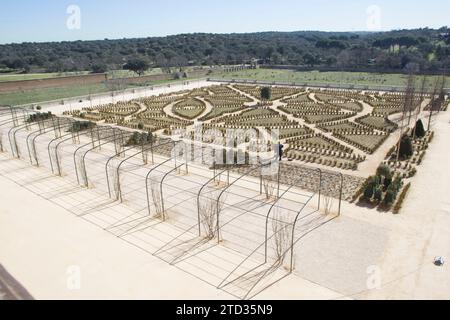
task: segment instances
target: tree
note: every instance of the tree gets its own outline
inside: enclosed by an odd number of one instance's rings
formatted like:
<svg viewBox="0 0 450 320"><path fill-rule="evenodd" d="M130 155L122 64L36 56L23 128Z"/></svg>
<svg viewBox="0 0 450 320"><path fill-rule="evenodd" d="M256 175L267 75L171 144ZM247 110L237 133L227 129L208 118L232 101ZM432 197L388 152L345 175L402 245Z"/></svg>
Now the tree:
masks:
<svg viewBox="0 0 450 320"><path fill-rule="evenodd" d="M146 71L149 69L150 65L148 61L144 59L138 58L134 58L126 63L123 67L123 69L132 71L136 73L140 76Z"/></svg>
<svg viewBox="0 0 450 320"><path fill-rule="evenodd" d="M425 131L423 124L423 122L419 119L416 123L414 130L414 136L420 138L424 137L426 132Z"/></svg>
<svg viewBox="0 0 450 320"><path fill-rule="evenodd" d="M415 75L411 72L408 78L408 82L405 97L405 103L404 110L408 112L408 126L410 125L411 121L412 113L415 107L417 107L416 102L416 98L415 93L416 89L415 80L416 82Z"/></svg>
<svg viewBox="0 0 450 320"><path fill-rule="evenodd" d="M374 191L374 200L378 203L380 203L382 201L383 197L382 189L381 186L377 186Z"/></svg>
<svg viewBox="0 0 450 320"><path fill-rule="evenodd" d="M272 97L272 91L271 87L263 87L261 90L261 98L264 100L270 100Z"/></svg>
<svg viewBox="0 0 450 320"><path fill-rule="evenodd" d="M440 111L442 106L443 101L444 102L443 98L445 98L444 89L446 78L444 73L442 77L442 80L440 77L436 79L435 85L433 91L430 103L429 105L430 109L428 124L428 128L427 131L430 131L431 127L431 121L433 113L433 111Z"/></svg>
<svg viewBox="0 0 450 320"><path fill-rule="evenodd" d="M416 113L415 118L416 126L417 128L417 123L419 120L419 116L422 110L422 104L424 100L425 95L426 85L427 80L426 76L423 76L422 78L421 85L420 96L417 108L416 109ZM413 139L417 138L416 137L416 129L414 129L413 134ZM422 122L422 126L423 128L423 124Z"/></svg>
<svg viewBox="0 0 450 320"><path fill-rule="evenodd" d="M384 165L380 165L377 169L377 175L380 176L387 177L392 176L392 174L391 170L389 166L382 164Z"/></svg>
<svg viewBox="0 0 450 320"><path fill-rule="evenodd" d="M401 140L400 145L399 151L399 155L401 159L409 159L413 154L413 148L411 139L408 135L404 135Z"/></svg>
<svg viewBox="0 0 450 320"><path fill-rule="evenodd" d="M363 199L367 201L371 201L372 197L373 198L375 191L379 186L379 179L377 176L373 176L371 177L370 177L365 188L363 195Z"/></svg>
<svg viewBox="0 0 450 320"><path fill-rule="evenodd" d="M403 106L402 107L402 111L400 131L400 139L398 140L397 151L397 162L399 162L400 158L403 158L400 153L401 147L401 143L403 139L404 127L405 119L407 114L411 109L412 102L414 99L414 92L415 78L414 76L411 72L408 77L407 84L405 89ZM410 121L410 116L408 120ZM411 117L411 113L410 111L410 115ZM409 126L409 121L408 124Z"/></svg>
<svg viewBox="0 0 450 320"><path fill-rule="evenodd" d="M325 66L354 69L365 68L368 60L375 60L375 67L379 67L380 71L387 69L400 69L412 64L419 64L424 71L444 70L450 68L449 51L450 38L442 35L447 34L449 30L424 29L361 34L347 33L340 35L325 34L321 32L288 32L276 33L272 32L252 34L196 34L188 35L184 34L161 38L148 38L48 43L29 43L0 45L0 64L12 69L23 70L31 67L31 70L90 70L92 65L102 63L107 65L112 69L122 68L123 64L131 58L149 59L155 66L165 68L185 66L191 61L197 65L224 64L239 64L247 62L254 58L264 63L279 63L291 65ZM432 59L425 59L432 55Z"/></svg>
<svg viewBox="0 0 450 320"><path fill-rule="evenodd" d="M306 53L303 57L304 63L311 67L315 65L317 61L316 57L310 53Z"/></svg>
<svg viewBox="0 0 450 320"><path fill-rule="evenodd" d="M94 73L105 73L108 69L108 67L104 64L94 64L93 66L92 64L91 71Z"/></svg>
<svg viewBox="0 0 450 320"><path fill-rule="evenodd" d="M392 181L392 172L389 166L385 165L380 165L377 169L377 175L385 188L388 188Z"/></svg>

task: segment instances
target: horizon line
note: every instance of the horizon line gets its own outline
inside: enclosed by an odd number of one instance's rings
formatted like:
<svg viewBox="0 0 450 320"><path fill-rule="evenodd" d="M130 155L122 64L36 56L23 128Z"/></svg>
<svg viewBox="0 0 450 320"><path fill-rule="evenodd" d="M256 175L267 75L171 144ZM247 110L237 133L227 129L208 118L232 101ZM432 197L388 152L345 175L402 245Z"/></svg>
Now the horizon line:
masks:
<svg viewBox="0 0 450 320"><path fill-rule="evenodd" d="M271 33L289 33L314 32L325 33L360 34L364 33L368 34L385 33L399 31L410 31L427 29L436 31L443 28L448 28L448 26L442 26L438 28L434 28L425 26L427 27L408 28L404 28L385 30L365 30L343 31L319 30L306 30L280 31L263 31L241 32L223 32L225 33L217 32L212 33L208 32L198 32L180 33L170 34L159 36L137 36L117 38L102 38L104 39L96 38L89 39L67 40L34 41L11 42L5 43L0 42L0 46L30 44L62 43L67 42L82 42L105 41L135 40L139 39L160 38L165 38L186 35L238 35L252 34Z"/></svg>

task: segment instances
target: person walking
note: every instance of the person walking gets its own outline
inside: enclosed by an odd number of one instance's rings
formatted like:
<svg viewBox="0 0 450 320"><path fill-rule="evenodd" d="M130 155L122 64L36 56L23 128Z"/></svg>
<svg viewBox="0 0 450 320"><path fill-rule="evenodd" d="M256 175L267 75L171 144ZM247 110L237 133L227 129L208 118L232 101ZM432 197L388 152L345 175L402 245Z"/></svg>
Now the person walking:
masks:
<svg viewBox="0 0 450 320"><path fill-rule="evenodd" d="M278 149L279 161L282 161L283 153L284 145L280 143L278 145Z"/></svg>

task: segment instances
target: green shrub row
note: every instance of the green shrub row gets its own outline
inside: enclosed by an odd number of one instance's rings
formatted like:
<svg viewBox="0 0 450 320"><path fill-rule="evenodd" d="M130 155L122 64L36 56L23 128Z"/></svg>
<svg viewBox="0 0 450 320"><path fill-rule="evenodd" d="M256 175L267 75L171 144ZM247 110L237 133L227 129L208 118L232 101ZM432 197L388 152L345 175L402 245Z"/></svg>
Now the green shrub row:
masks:
<svg viewBox="0 0 450 320"><path fill-rule="evenodd" d="M394 214L398 214L399 213L401 209L405 198L411 186L411 183L408 183L403 189L394 207L393 212Z"/></svg>

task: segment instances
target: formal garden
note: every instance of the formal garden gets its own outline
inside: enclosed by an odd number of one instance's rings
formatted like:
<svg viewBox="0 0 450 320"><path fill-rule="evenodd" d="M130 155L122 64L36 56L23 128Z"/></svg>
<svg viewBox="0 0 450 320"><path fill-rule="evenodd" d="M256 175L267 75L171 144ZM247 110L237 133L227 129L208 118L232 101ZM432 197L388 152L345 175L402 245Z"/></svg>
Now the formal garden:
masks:
<svg viewBox="0 0 450 320"><path fill-rule="evenodd" d="M245 131L278 130L280 142L285 145L283 158L293 163L303 163L345 171L358 170L359 165L378 150L390 136L398 131L400 124L390 119L390 115L401 113L405 99L405 93L331 89L327 88L319 89L229 83L198 88L110 104L87 108L81 110L65 112L69 115L91 121L111 123L145 132L169 135L178 129L186 129L194 137L194 124L203 124L203 132L210 132L211 128L222 134L226 134L227 130L238 129ZM386 165L393 170L401 171L401 176L411 176L414 171L413 165L421 160L426 137L420 139L416 137L413 141L414 153L411 159L403 163L386 159ZM415 103L419 104L424 97L415 95ZM246 142L251 141L247 133ZM441 107L445 109L447 103Z"/></svg>

